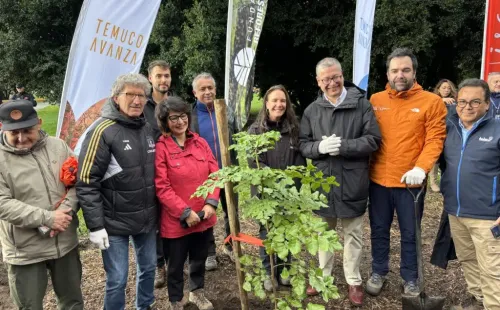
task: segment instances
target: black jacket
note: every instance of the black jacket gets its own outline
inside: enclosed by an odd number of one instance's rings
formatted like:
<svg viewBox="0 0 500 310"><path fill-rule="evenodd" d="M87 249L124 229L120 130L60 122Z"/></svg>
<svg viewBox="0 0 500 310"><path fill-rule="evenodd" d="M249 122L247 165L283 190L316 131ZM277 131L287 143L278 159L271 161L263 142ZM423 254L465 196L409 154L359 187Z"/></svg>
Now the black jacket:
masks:
<svg viewBox="0 0 500 310"><path fill-rule="evenodd" d="M457 259L456 252L453 240L451 234L450 226L449 221L448 214L444 209L442 214L431 257L430 263L441 268L446 269L448 264L448 261Z"/></svg>
<svg viewBox="0 0 500 310"><path fill-rule="evenodd" d="M155 115L156 104L151 97L150 97L145 105L143 113L146 120L153 130L154 136L155 141L157 141L161 134Z"/></svg>
<svg viewBox="0 0 500 310"><path fill-rule="evenodd" d="M369 163L370 155L380 147L381 135L371 104L364 96L364 91L349 82L344 83L347 90L347 98L336 108L323 98L323 93L311 104L307 107L301 120L300 137L300 148L303 156L312 159L314 165L323 172L326 177L334 175L340 186L333 186L327 195L329 208L324 208L315 212L324 217L337 218L351 218L363 215L367 206L369 182ZM323 136L329 136L333 134L342 138L339 156L333 156L320 154L318 149Z"/></svg>
<svg viewBox="0 0 500 310"><path fill-rule="evenodd" d="M77 195L81 205L86 223L91 232L105 228L110 235L133 235L141 233L146 233L155 228L157 221L157 210L154 178L155 174L155 151L154 132L144 118L130 119L121 114L113 100L109 98L102 110L102 117L94 123L88 132L82 145L79 158L78 179L76 186Z"/></svg>
<svg viewBox="0 0 500 310"><path fill-rule="evenodd" d="M14 94L11 98L11 100L26 100L31 101L34 107L38 106L37 105L37 103L34 97L31 93L24 92L22 93L18 93Z"/></svg>
<svg viewBox="0 0 500 310"><path fill-rule="evenodd" d="M273 130L281 132L281 139L276 143L275 147L259 155L259 166L266 166L271 168L284 170L289 166L296 165L294 166L305 165L305 160L302 156L298 147L298 141L294 143L290 134L290 127L286 121L282 123L278 123L270 121L265 122L267 126L262 133L257 123L253 123L248 129L248 133L253 134L259 134Z"/></svg>

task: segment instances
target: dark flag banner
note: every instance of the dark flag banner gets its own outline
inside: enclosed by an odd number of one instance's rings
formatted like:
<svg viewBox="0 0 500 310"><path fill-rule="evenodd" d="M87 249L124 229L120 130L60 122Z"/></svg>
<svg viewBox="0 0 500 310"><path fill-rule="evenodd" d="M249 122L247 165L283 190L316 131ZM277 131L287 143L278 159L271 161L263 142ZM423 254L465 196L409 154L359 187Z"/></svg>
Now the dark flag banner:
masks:
<svg viewBox="0 0 500 310"><path fill-rule="evenodd" d="M231 116L230 122L236 118L237 127L240 131L245 125L249 115L251 103L253 95L253 86L256 50L263 27L268 0L229 0L228 11L225 75L225 97L226 103L234 113Z"/></svg>

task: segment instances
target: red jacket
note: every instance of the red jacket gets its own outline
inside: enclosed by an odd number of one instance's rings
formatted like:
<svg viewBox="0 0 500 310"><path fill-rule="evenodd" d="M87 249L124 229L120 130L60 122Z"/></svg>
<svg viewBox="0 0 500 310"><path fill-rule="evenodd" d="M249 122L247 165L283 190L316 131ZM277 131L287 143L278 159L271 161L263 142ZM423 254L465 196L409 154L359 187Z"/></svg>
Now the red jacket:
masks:
<svg viewBox="0 0 500 310"><path fill-rule="evenodd" d="M189 131L183 150L176 143L171 136L161 136L156 144L155 174L156 194L159 200L161 209L160 226L160 233L163 238L178 238L196 232L204 231L215 225L217 219L214 215L210 219L204 220L196 225L189 228L181 228L180 218L184 211L188 208L197 213L202 210L205 204L210 204L216 207L218 203L220 189L218 188L205 199L201 198L190 198L197 188L205 182L210 174L218 170L218 165L206 141L197 134Z"/></svg>

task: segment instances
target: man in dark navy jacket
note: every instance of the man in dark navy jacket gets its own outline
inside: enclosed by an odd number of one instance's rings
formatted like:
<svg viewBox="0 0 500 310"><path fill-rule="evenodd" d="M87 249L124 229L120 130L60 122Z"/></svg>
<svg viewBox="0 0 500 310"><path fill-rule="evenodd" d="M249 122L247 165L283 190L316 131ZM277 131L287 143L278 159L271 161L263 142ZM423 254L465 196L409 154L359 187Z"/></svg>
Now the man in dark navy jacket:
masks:
<svg viewBox="0 0 500 310"><path fill-rule="evenodd" d="M449 216L451 232L456 248L456 253L462 267L470 296L462 304L462 309L483 309L483 302L485 309L500 309L500 240L494 237L491 230L492 226L500 224L500 195L498 183L500 172L500 125L488 111L490 107L490 90L486 82L478 79L468 79L460 83L456 108L456 113L451 114L447 120L447 136L442 157L440 162L442 170L441 191L444 197L444 207Z"/></svg>
<svg viewBox="0 0 500 310"><path fill-rule="evenodd" d="M198 134L207 141L215 158L218 163L219 168L222 168L222 162L220 146L215 112L214 107L214 101L216 97L216 84L213 76L209 73L204 72L197 75L192 82L193 93L197 100L193 108L192 117L190 124L190 129ZM215 238L211 238L208 256L206 263L206 270L213 270L217 268ZM220 196L220 200L224 214L225 227L226 237L230 234L230 230L225 193L224 189L221 189ZM231 245L227 244L224 248L224 252L234 261L234 256ZM235 127L234 122L228 124L228 128L230 143L232 135L235 131ZM231 162L236 164L236 158L233 151L231 154ZM231 112L227 106L227 113L229 117ZM234 119L232 116L227 119Z"/></svg>

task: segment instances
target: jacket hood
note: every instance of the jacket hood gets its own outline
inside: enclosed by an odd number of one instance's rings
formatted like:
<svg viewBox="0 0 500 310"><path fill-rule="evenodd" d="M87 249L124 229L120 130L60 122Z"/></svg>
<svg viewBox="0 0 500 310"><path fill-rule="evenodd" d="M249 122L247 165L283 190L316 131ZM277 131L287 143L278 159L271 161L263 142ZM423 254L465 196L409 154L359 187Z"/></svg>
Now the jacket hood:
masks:
<svg viewBox="0 0 500 310"><path fill-rule="evenodd" d="M390 98L396 98L394 97L403 98L409 98L423 91L424 91L421 85L420 85L415 81L411 89L404 91L399 92L394 89L393 90L388 82L386 85L386 90L389 95Z"/></svg>
<svg viewBox="0 0 500 310"><path fill-rule="evenodd" d="M113 120L125 126L133 128L138 128L142 127L146 124L146 120L143 113L140 117L133 119L127 117L120 112L118 106L110 96L104 105L101 112L101 116L108 119Z"/></svg>
<svg viewBox="0 0 500 310"><path fill-rule="evenodd" d="M366 91L360 88L353 83L348 81L344 81L344 86L347 91L347 95L345 99L340 106L336 108L341 109L355 108L357 105L359 100L365 97ZM316 102L320 105L325 107L329 107L334 108L324 97L324 92L320 90L317 97Z"/></svg>
<svg viewBox="0 0 500 310"><path fill-rule="evenodd" d="M18 149L12 146L7 143L5 137L5 133L0 134L0 149L5 151L11 153L19 155L25 155L44 147L46 145L48 137L48 134L42 130L40 130L40 139L29 149Z"/></svg>

